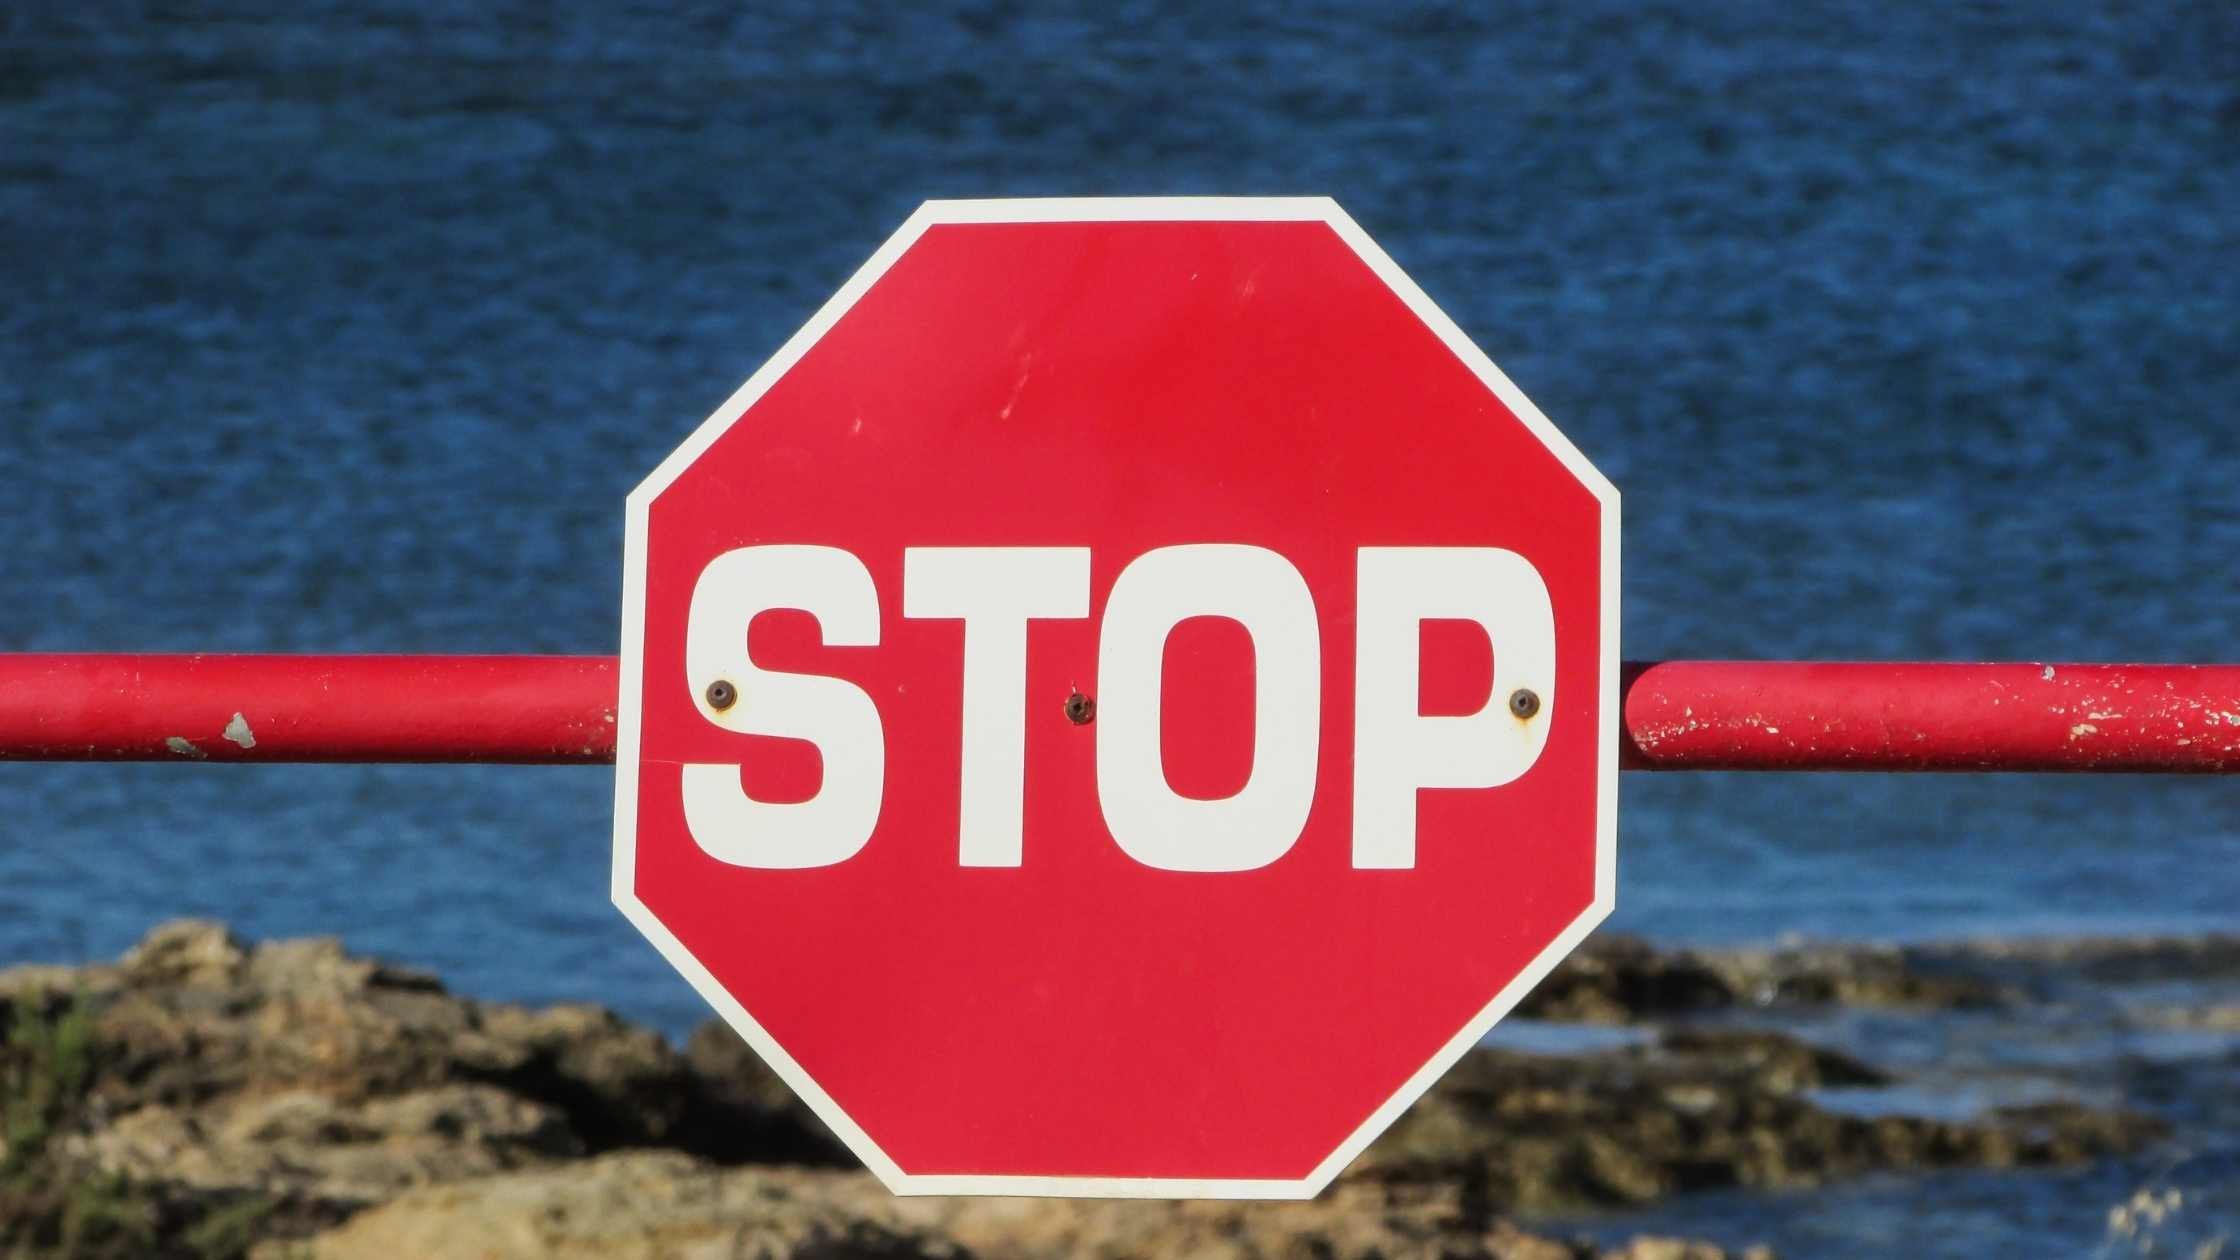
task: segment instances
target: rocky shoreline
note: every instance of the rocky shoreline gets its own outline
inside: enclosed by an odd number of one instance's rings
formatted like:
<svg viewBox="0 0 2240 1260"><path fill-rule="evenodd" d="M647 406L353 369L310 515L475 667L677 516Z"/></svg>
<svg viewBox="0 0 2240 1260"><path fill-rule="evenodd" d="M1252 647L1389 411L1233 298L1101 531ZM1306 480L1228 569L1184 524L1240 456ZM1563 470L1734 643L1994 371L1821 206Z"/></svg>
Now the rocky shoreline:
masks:
<svg viewBox="0 0 2240 1260"><path fill-rule="evenodd" d="M116 963L0 971L0 1254L289 1258L401 1256L1116 1257L1138 1255L1567 1258L1600 1255L1708 1260L1732 1254L1709 1244L1644 1238L1611 1252L1515 1226L1512 1214L1636 1204L1700 1189L1814 1186L1872 1173L2068 1165L2148 1148L2166 1132L2154 1117L2063 1101L1987 1110L1964 1118L1854 1113L1825 1105L1826 1093L1891 1085L1889 1069L1729 1016L1832 1005L1899 1010L1996 1010L2034 1001L2026 964L2122 970L2146 955L2138 943L2077 943L2058 959L2022 950L1910 951L1830 947L1719 953L1663 952L1624 938L1599 938L1531 995L1520 1016L1629 1028L1609 1044L1557 1054L1488 1047L1472 1053L1315 1203L1245 1204L891 1198L726 1028L710 1023L680 1047L601 1008L571 1005L535 1010L453 996L431 975L349 955L329 939L242 943L213 922L162 924ZM2240 947L2194 942L2190 966L2232 967Z"/></svg>

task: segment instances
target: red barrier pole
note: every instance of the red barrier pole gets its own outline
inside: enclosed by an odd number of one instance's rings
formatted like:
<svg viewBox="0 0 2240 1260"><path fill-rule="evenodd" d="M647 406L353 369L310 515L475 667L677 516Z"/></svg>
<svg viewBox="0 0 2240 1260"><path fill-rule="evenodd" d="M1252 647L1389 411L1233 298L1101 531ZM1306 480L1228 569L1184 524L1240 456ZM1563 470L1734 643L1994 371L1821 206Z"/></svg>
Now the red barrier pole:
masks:
<svg viewBox="0 0 2240 1260"><path fill-rule="evenodd" d="M617 665L613 657L500 656L0 654L0 759L316 762L564 762L613 760Z"/></svg>
<svg viewBox="0 0 2240 1260"><path fill-rule="evenodd" d="M2240 769L2240 666L1733 662L1673 662L1626 667L1622 752L1629 769L2225 772ZM0 759L450 762L601 762L613 758L617 665L612 657L500 656L329 656L0 654Z"/></svg>
<svg viewBox="0 0 2240 1260"><path fill-rule="evenodd" d="M2240 769L2240 665L2183 665L1729 662L1675 661L1627 666L1624 691L1625 765L1646 769L2225 772Z"/></svg>

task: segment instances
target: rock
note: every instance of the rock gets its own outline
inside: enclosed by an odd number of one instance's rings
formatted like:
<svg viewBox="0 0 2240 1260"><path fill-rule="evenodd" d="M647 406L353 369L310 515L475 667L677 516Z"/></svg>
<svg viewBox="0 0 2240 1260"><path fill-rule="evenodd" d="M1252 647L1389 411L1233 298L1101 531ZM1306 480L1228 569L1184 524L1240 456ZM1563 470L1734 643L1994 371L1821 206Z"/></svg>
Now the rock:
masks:
<svg viewBox="0 0 2240 1260"><path fill-rule="evenodd" d="M1665 1237L1636 1237L1620 1250L1607 1254L1607 1260L1723 1260L1729 1253L1715 1246L1701 1242ZM1769 1248L1759 1246L1746 1249L1739 1254L1738 1260L1773 1260L1773 1254Z"/></svg>
<svg viewBox="0 0 2240 1260"><path fill-rule="evenodd" d="M1638 938L1614 935L1595 936L1558 966L1517 1008L1518 1016L1579 1023L1620 1023L1636 1019L1672 1016L1730 1007L1740 1000L1728 979L1689 953L1660 953Z"/></svg>
<svg viewBox="0 0 2240 1260"><path fill-rule="evenodd" d="M1529 1018L1601 1024L1673 1018L1734 1008L1838 1005L1921 1010L1979 1009L2011 1005L2020 999L2011 988L1971 969L1967 955L1943 955L1876 946L1797 946L1772 949L1660 952L1634 937L1595 936L1563 963L1518 1007L1517 1013Z"/></svg>
<svg viewBox="0 0 2240 1260"><path fill-rule="evenodd" d="M2040 972L2057 971L2066 976L2103 984L2131 984L2178 981L2196 984L2240 980L2240 934L2219 933L2195 936L2017 938L2002 940L1978 940L1918 948L1910 952L1919 960L1940 965L1977 968L2000 966Z"/></svg>
<svg viewBox="0 0 2240 1260"><path fill-rule="evenodd" d="M1525 1017L1584 1023L1616 1023L1673 1018L1733 1008L1770 1008L1836 1005L1899 1010L1976 1010L2014 1007L2029 1001L2027 990L2057 975L2065 983L2133 984L2168 980L2198 983L2240 978L2240 936L2222 934L2191 937L2079 938L1984 940L1911 947L1835 944L1746 949L1658 951L1637 938L1595 936L1556 969L1517 1009Z"/></svg>
<svg viewBox="0 0 2240 1260"><path fill-rule="evenodd" d="M1778 1033L1738 1028L1683 1027L1664 1030L1656 1043L1667 1053L1696 1061L1715 1062L1744 1073L1757 1085L1776 1092L1791 1093L1811 1088L1878 1086L1892 1083L1894 1077L1849 1056Z"/></svg>
<svg viewBox="0 0 2240 1260"><path fill-rule="evenodd" d="M1864 945L1817 945L1713 952L1702 955L1703 961L1720 975L1744 1004L1755 1006L1842 1006L1913 1010L1979 1010L2014 1006L2023 999L2015 990L1958 963L1895 947Z"/></svg>
<svg viewBox="0 0 2240 1260"><path fill-rule="evenodd" d="M67 1140L62 1152L142 1182L159 1182L208 1196L253 1191L312 1219L334 1219L417 1186L539 1164L582 1154L582 1142L558 1111L486 1085L457 1085L415 1091L351 1107L309 1090L258 1096L191 1111L153 1104L119 1116L93 1133Z"/></svg>
<svg viewBox="0 0 2240 1260"><path fill-rule="evenodd" d="M1670 1033L1654 1044L1588 1055L1553 1057L1481 1049L1469 1054L1345 1174L1392 1187L1459 1185L1496 1211L1544 1211L1644 1203L1670 1194L1707 1188L1808 1186L1875 1172L2065 1164L2144 1148L2167 1131L2153 1118L2065 1104L1990 1114L1970 1123L1905 1116L1861 1117L1817 1107L1808 1091L1832 1086L1879 1083L1887 1079L1872 1068L1774 1032L1727 1031Z"/></svg>
<svg viewBox="0 0 2240 1260"><path fill-rule="evenodd" d="M681 1049L595 1005L529 1009L456 997L431 976L348 954L332 939L244 943L213 922L160 925L116 964L0 971L1 1255L58 1247L86 1255L239 1255L250 1244L317 1238L319 1255L689 1255L1057 1257L1182 1253L1220 1257L1584 1257L1583 1244L1532 1236L1501 1220L1510 1211L1637 1203L1702 1187L1800 1186L1876 1171L2069 1162L2136 1148L2160 1132L2151 1120L2064 1103L1996 1113L1971 1122L1843 1115L1815 1103L1815 1090L1887 1084L1875 1067L1779 1033L1700 1024L1664 1026L1619 1049L1561 1057L1473 1051L1316 1202L1264 1204L1002 1199L894 1199L863 1174L822 1124L724 1025L706 1024ZM1794 999L1965 1004L1984 993L1881 950L1660 955L1633 941L1595 944L1534 1000L1573 1019L1636 1020ZM1642 1260L1722 1254L1687 1241L1643 1238L1614 1253Z"/></svg>
<svg viewBox="0 0 2240 1260"><path fill-rule="evenodd" d="M54 1226L70 1208L69 1185L91 1177L121 1179L137 1196L129 1209L172 1237L241 1205L261 1205L256 1229L278 1237L326 1225L415 1187L544 1165L625 1146L666 1146L722 1160L838 1158L828 1134L804 1111L744 1093L736 1077L703 1072L656 1034L591 1005L531 1010L458 998L429 975L349 955L333 940L274 941L247 947L214 922L184 921L158 926L114 966L14 969L0 975L0 1078L14 1086L0 1104L9 1114L10 1164L39 1164L36 1201L0 1215L0 1254ZM18 1141L28 1111L35 1141Z"/></svg>
<svg viewBox="0 0 2240 1260"><path fill-rule="evenodd" d="M771 1260L824 1260L829 1257L961 1258L968 1254L955 1244L901 1218L894 1200L865 1175L791 1169L725 1170L676 1152L628 1152L534 1172L482 1178L412 1191L309 1242L265 1246L252 1253L264 1260L288 1260L303 1254L324 1259L417 1257L549 1257L553 1260L638 1260L699 1255L767 1257Z"/></svg>
<svg viewBox="0 0 2240 1260"><path fill-rule="evenodd" d="M120 1115L150 1105L229 1113L246 1098L275 1094L314 1095L344 1108L415 1092L476 1084L543 1107L564 1127L578 1151L635 1145L668 1145L721 1159L804 1159L832 1149L828 1135L807 1114L743 1093L734 1077L698 1068L656 1034L597 1007L573 1004L538 1010L459 999L426 974L347 955L333 939L280 941L244 948L217 924L187 921L159 926L115 968L89 968L60 992L78 992L93 1012L94 1072L88 1092L105 1110ZM0 976L0 993L30 992L30 978Z"/></svg>
<svg viewBox="0 0 2240 1260"><path fill-rule="evenodd" d="M411 1192L289 1251L274 1246L255 1253L263 1260L305 1253L317 1260L392 1260L397 1256L471 1256L481 1260L650 1260L654 1257L747 1256L784 1260L822 1260L827 1257L978 1257L982 1260L1125 1260L1153 1254L1224 1260L1460 1260L1580 1260L1602 1254L1582 1243L1535 1236L1466 1208L1459 1193L1437 1192L1391 1200L1372 1187L1341 1188L1314 1202L1248 1203L1049 1199L895 1198L863 1173L782 1167L721 1168L669 1153L634 1152L608 1155L576 1164ZM1634 1260L1725 1260L1729 1253L1706 1244L1642 1238L1609 1255Z"/></svg>
<svg viewBox="0 0 2240 1260"><path fill-rule="evenodd" d="M179 920L157 926L119 962L122 973L130 983L145 986L175 986L185 988L221 987L231 982L248 955L224 924L206 920Z"/></svg>
<svg viewBox="0 0 2240 1260"><path fill-rule="evenodd" d="M2141 1008L2132 1012L2132 1018L2144 1027L2208 1033L2240 1033L2240 1002L2209 1002L2191 1006L2158 1005Z"/></svg>
<svg viewBox="0 0 2240 1260"><path fill-rule="evenodd" d="M683 1054L712 1097L719 1099L732 1123L750 1126L753 1133L742 1135L744 1144L767 1162L831 1164L854 1167L855 1157L795 1093L772 1071L732 1028L716 1019L698 1025L688 1039Z"/></svg>

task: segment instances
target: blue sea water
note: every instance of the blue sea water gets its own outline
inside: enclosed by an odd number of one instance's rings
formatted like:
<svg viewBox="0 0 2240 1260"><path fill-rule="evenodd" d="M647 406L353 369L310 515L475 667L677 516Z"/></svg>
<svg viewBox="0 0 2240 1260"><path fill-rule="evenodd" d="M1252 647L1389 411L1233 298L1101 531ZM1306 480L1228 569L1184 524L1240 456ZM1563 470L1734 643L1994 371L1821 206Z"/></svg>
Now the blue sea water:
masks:
<svg viewBox="0 0 2240 1260"><path fill-rule="evenodd" d="M1628 656L2240 659L2240 10L2226 4L1889 5L1866 3L1150 6L773 4L14 3L0 13L0 650L612 651L617 641L621 497L927 196L1139 193L1332 193L1624 490ZM590 997L678 1030L701 1008L605 901L610 774L600 769L0 765L0 962L113 955L161 916L209 913L254 936L321 932L435 969L466 992L535 1001ZM2240 782L2207 780L1634 775L1623 788L1619 927L1664 939L1879 938L2240 928Z"/></svg>

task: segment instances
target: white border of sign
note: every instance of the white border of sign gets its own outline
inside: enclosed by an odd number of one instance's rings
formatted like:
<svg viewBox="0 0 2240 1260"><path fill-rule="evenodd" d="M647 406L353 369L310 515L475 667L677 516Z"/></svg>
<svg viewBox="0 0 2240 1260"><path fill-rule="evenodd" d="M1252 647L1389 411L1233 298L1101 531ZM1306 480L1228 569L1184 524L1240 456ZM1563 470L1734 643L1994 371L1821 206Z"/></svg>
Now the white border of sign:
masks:
<svg viewBox="0 0 2240 1260"><path fill-rule="evenodd" d="M910 1195L966 1194L1167 1198L1304 1199L1319 1193L1609 915L1614 903L1619 730L1619 495L1615 488L1332 199L1321 197L1233 198L1155 197L929 201L919 208L820 310L627 497L616 773L612 900L633 924L892 1192ZM909 1174L895 1163L714 978L634 894L635 827L646 585L645 552L649 505L812 347L931 226L939 224L1109 221L1322 221L1331 227L1599 500L1602 508L1602 601L1597 863L1594 902L1310 1174L1297 1180L1191 1179Z"/></svg>

